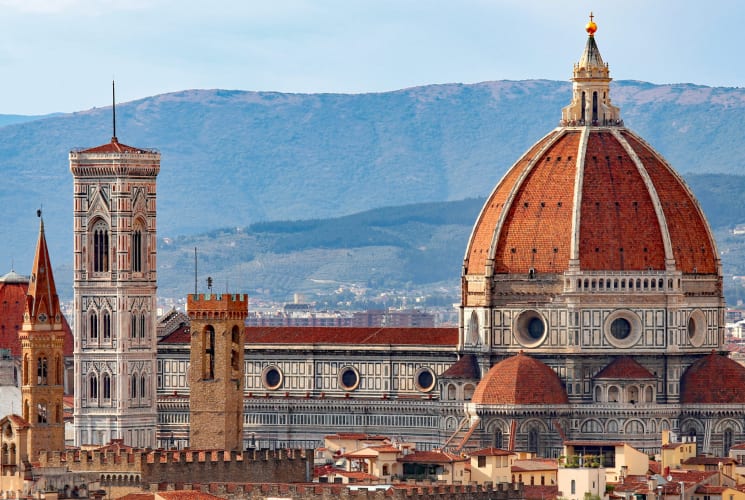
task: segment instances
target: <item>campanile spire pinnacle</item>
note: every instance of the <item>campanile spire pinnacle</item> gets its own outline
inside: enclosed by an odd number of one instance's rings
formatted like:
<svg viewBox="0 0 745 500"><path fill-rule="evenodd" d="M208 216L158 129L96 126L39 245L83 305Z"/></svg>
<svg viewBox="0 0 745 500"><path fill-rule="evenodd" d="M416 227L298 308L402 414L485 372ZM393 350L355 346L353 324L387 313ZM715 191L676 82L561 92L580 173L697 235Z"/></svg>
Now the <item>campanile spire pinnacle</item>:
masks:
<svg viewBox="0 0 745 500"><path fill-rule="evenodd" d="M584 28L588 35L586 45L578 63L574 65L572 78L573 86L573 94L571 104L562 110L562 125L577 126L598 126L621 125L620 110L611 104L610 95L610 79L608 64L603 61L595 37L598 27L594 20L594 15L590 12L590 19Z"/></svg>
<svg viewBox="0 0 745 500"><path fill-rule="evenodd" d="M55 328L61 328L61 317L60 308L45 236L44 224L40 210L36 212L40 220L39 236L27 297L25 316L25 321L31 325L50 325Z"/></svg>

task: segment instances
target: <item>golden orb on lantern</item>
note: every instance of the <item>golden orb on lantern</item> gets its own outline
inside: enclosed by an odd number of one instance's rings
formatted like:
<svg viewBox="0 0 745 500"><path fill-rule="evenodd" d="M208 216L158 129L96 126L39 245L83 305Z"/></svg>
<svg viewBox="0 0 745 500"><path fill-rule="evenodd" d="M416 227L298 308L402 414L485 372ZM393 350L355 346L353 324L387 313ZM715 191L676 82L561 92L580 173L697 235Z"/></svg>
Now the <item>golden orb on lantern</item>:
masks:
<svg viewBox="0 0 745 500"><path fill-rule="evenodd" d="M586 25L585 29L587 33L592 37L597 30L597 25L593 20L594 16L591 12L590 15L590 20Z"/></svg>

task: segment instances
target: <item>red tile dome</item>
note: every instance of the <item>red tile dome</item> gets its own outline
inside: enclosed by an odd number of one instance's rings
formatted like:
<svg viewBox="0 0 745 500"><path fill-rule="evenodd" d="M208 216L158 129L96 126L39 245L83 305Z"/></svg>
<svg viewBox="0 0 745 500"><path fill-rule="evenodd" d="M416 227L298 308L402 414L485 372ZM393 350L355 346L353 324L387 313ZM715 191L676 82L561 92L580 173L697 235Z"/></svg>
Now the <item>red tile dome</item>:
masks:
<svg viewBox="0 0 745 500"><path fill-rule="evenodd" d="M574 260L581 271L606 271L669 270L672 266L683 273L717 274L719 263L714 241L706 220L696 200L682 179L659 154L634 133L622 127L569 127L557 128L533 146L506 174L489 197L474 227L465 258L465 274L485 274L492 265L494 274L528 273L531 269L539 273L564 273Z"/></svg>
<svg viewBox="0 0 745 500"><path fill-rule="evenodd" d="M720 266L713 236L701 209L689 188L663 157L640 137L625 127L618 108L611 103L609 70L591 33L581 59L574 67L572 101L563 109L560 125L531 147L504 176L488 198L473 229L464 260L463 274L474 276L482 275L548 273L611 271L678 271L691 274L719 274Z"/></svg>
<svg viewBox="0 0 745 500"><path fill-rule="evenodd" d="M730 358L712 352L711 354L700 359L688 368L681 379L681 403L706 404L745 404L745 367Z"/></svg>
<svg viewBox="0 0 745 500"><path fill-rule="evenodd" d="M501 404L512 405L561 404L568 404L568 398L563 385L557 374L550 367L538 360L521 352L504 360L491 367L474 392L472 402L476 404L491 405Z"/></svg>

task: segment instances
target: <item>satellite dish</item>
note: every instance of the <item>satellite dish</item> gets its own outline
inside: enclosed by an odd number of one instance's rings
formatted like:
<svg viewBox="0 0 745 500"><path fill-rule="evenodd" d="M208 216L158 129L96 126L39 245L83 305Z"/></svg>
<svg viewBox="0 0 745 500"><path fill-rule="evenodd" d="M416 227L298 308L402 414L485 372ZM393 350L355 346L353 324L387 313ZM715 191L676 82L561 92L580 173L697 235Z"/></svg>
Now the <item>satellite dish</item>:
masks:
<svg viewBox="0 0 745 500"><path fill-rule="evenodd" d="M667 479L668 482L672 481L672 479L673 479L671 475L668 475L666 479Z"/></svg>

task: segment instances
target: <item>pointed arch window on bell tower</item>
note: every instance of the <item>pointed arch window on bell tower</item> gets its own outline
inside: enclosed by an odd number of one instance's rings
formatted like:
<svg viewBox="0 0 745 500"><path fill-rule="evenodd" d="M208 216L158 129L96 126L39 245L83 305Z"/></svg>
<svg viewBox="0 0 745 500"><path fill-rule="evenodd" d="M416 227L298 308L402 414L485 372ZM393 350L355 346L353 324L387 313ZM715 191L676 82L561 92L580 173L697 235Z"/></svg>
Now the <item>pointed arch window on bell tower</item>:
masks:
<svg viewBox="0 0 745 500"><path fill-rule="evenodd" d="M104 310L103 315L103 337L104 341L111 341L111 318L110 314L108 310Z"/></svg>
<svg viewBox="0 0 745 500"><path fill-rule="evenodd" d="M143 272L143 230L138 226L133 230L131 237L131 262L132 272Z"/></svg>
<svg viewBox="0 0 745 500"><path fill-rule="evenodd" d="M43 355L37 359L37 385L47 385L48 381L48 369L47 358Z"/></svg>
<svg viewBox="0 0 745 500"><path fill-rule="evenodd" d="M108 272L109 270L109 228L105 221L101 220L94 224L92 235L93 237L93 273Z"/></svg>

